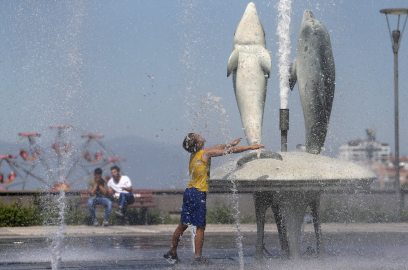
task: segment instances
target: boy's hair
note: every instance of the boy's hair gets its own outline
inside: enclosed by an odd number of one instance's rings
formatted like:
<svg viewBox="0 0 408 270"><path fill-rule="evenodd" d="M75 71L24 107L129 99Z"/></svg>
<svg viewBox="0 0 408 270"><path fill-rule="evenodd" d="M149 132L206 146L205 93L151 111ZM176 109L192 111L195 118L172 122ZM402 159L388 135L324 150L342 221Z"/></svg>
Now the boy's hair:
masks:
<svg viewBox="0 0 408 270"><path fill-rule="evenodd" d="M198 141L196 137L195 138L195 133L189 133L184 139L183 144L183 148L187 151L191 153L193 153L197 152L197 145Z"/></svg>
<svg viewBox="0 0 408 270"><path fill-rule="evenodd" d="M113 166L109 169L111 170L115 170L119 172L120 172L120 171L119 167L115 165L116 166Z"/></svg>

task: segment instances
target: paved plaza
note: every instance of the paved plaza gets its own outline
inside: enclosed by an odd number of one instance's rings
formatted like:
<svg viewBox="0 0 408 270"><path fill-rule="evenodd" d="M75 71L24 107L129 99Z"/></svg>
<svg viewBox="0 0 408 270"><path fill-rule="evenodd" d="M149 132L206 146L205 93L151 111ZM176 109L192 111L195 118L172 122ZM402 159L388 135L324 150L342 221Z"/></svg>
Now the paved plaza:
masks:
<svg viewBox="0 0 408 270"><path fill-rule="evenodd" d="M0 269L51 269L51 262L52 254L58 254L61 258L60 269L190 269L193 256L192 237L191 232L187 231L180 242L179 255L181 263L174 266L168 265L162 256L170 247L171 235L177 225L153 225L149 226L117 226L103 227L81 226L66 226L64 230L64 237L61 245L57 252L53 252L52 239L58 227L34 227L0 228ZM256 235L256 226L252 224L241 225L244 269L407 269L408 261L406 254L408 253L408 223L377 223L375 224L323 224L322 227L326 252L326 256L318 259L313 252L309 254L306 250L315 246L313 228L311 224L307 224L302 242L302 251L304 255L301 261L290 261L281 259L276 224L267 224L265 238L265 260L259 263L254 259ZM236 225L216 225L208 224L206 232L206 239L204 247L204 255L212 261L212 265L205 269L240 269L241 265L236 242Z"/></svg>

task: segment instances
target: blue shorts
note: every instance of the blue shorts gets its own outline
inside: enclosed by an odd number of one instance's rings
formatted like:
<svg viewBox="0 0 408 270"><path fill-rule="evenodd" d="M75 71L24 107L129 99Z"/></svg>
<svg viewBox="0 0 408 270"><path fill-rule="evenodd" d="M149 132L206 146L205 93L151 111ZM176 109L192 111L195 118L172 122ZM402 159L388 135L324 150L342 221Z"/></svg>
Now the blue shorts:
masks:
<svg viewBox="0 0 408 270"><path fill-rule="evenodd" d="M180 222L186 225L201 226L206 226L206 200L207 194L206 192L202 192L194 188L187 188L184 193L183 198L183 203L181 217Z"/></svg>

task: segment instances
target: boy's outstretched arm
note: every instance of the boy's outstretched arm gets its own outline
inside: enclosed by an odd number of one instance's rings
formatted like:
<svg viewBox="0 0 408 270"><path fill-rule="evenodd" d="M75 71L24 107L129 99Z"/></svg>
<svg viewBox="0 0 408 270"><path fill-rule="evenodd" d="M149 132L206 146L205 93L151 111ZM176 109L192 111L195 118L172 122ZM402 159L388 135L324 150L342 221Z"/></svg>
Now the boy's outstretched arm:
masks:
<svg viewBox="0 0 408 270"><path fill-rule="evenodd" d="M242 137L235 140L231 143L227 144L220 144L213 146L207 149L210 149L208 150L216 149L220 149L222 150L228 147L232 147L237 145L242 139L242 138Z"/></svg>
<svg viewBox="0 0 408 270"><path fill-rule="evenodd" d="M214 149L214 147L205 149L204 150L202 157L202 161L207 162L211 157L215 157L220 156L231 153L240 153L249 150L253 150L263 148L265 147L262 145L252 145L250 146L234 146L229 148L223 149Z"/></svg>

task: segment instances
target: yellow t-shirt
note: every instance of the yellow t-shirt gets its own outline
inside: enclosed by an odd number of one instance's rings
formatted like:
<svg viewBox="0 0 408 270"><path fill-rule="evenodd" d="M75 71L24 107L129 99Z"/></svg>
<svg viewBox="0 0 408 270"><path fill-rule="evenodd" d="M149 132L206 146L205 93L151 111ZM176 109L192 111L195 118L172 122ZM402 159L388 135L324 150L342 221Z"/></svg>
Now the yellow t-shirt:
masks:
<svg viewBox="0 0 408 270"><path fill-rule="evenodd" d="M201 150L199 151L191 154L190 158L189 169L189 173L191 181L189 183L188 188L192 188L193 187L200 191L205 192L209 191L209 187L207 179L209 178L210 174L211 159L207 162L203 162L202 159L203 151L205 150Z"/></svg>

